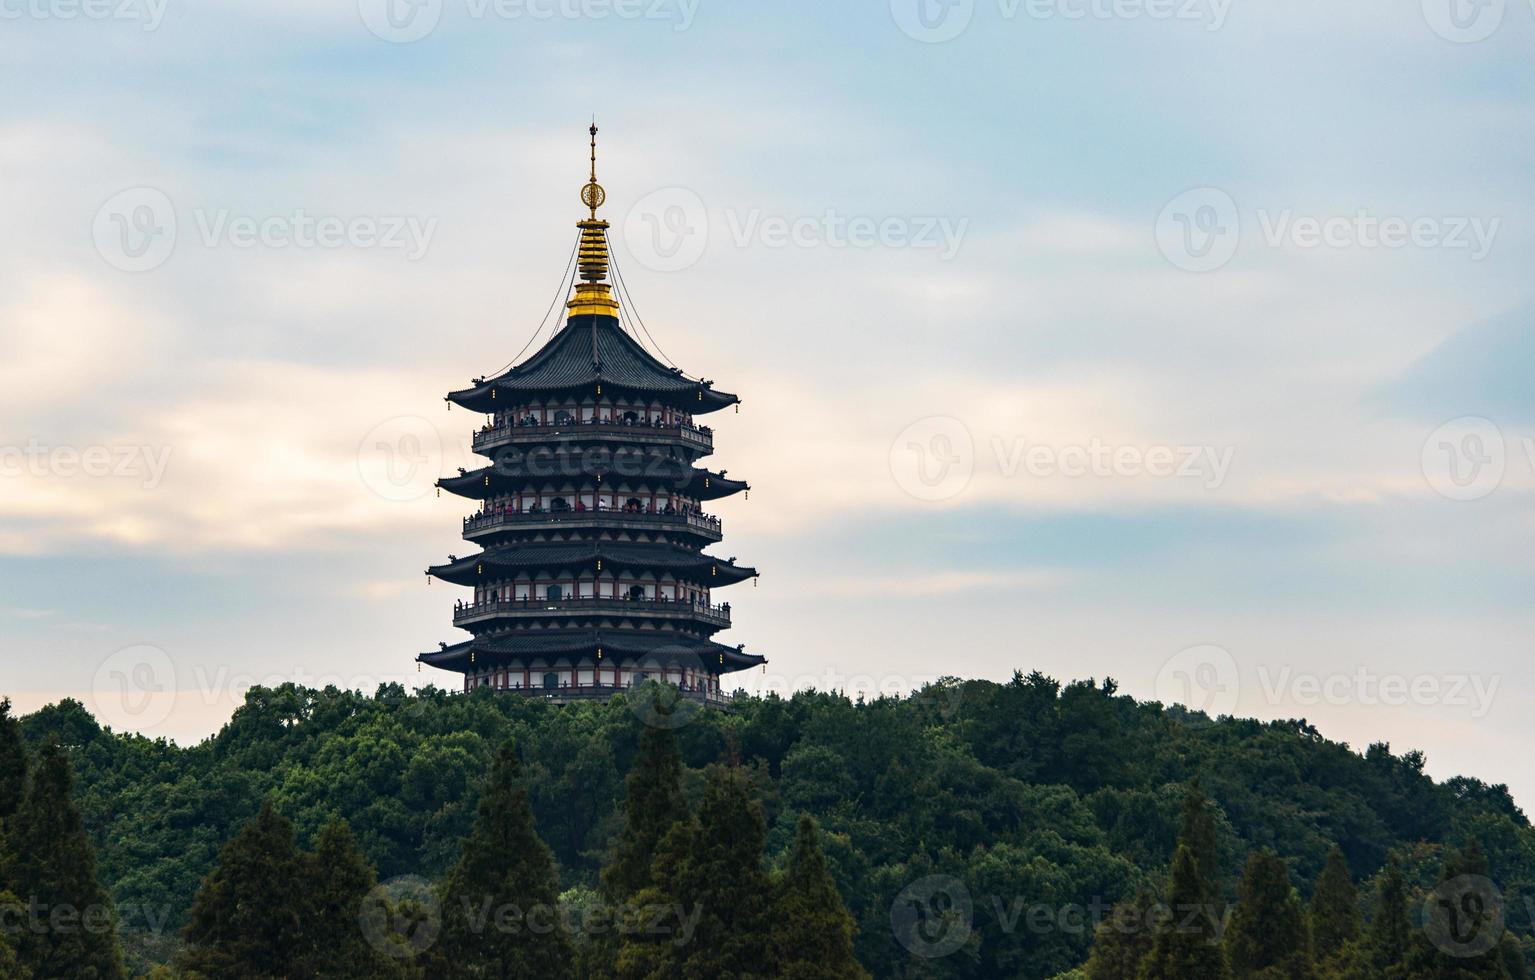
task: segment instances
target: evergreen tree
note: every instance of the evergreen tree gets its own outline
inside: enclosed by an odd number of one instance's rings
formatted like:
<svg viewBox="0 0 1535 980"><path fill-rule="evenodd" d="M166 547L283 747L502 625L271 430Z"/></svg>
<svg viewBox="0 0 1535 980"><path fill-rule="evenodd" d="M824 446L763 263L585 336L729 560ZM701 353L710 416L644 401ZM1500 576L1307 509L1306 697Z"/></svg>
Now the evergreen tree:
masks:
<svg viewBox="0 0 1535 980"><path fill-rule="evenodd" d="M1430 898L1427 910L1428 921L1412 935L1407 956L1407 976L1415 980L1508 980L1511 976L1506 959L1505 935L1495 931L1502 925L1493 906L1500 900L1487 876L1488 866L1479 844L1473 839L1463 852L1447 852L1438 880L1440 886Z"/></svg>
<svg viewBox="0 0 1535 980"><path fill-rule="evenodd" d="M1272 852L1262 851L1251 854L1239 887L1239 895L1226 938L1228 958L1232 977L1238 980L1261 977L1288 980L1306 980L1314 975L1304 913L1299 898L1290 884L1286 863Z"/></svg>
<svg viewBox="0 0 1535 980"><path fill-rule="evenodd" d="M22 803L25 790L28 765L20 724L11 714L11 702L8 698L0 699L0 828L10 821Z"/></svg>
<svg viewBox="0 0 1535 980"><path fill-rule="evenodd" d="M853 951L854 923L829 872L816 824L809 815L802 812L787 866L775 880L773 907L773 941L778 976L787 980L866 980L869 975L856 961Z"/></svg>
<svg viewBox="0 0 1535 980"><path fill-rule="evenodd" d="M396 964L382 951L371 946L360 925L364 901L377 884L376 873L359 848L347 822L338 818L325 826L316 838L313 853L305 856L305 903L310 908L303 922L304 937L298 975L342 979L368 980L392 974Z"/></svg>
<svg viewBox="0 0 1535 980"><path fill-rule="evenodd" d="M1228 976L1223 955L1218 939L1218 925L1211 915L1211 907L1205 900L1208 896L1208 884L1202 877L1193 851L1185 844L1180 843L1174 858L1166 899L1170 918L1157 929L1150 954L1141 966L1140 980L1220 980Z"/></svg>
<svg viewBox="0 0 1535 980"><path fill-rule="evenodd" d="M1368 944L1371 961L1378 974L1383 977L1401 976L1404 969L1412 930L1409 918L1406 883L1398 860L1392 854L1378 877L1376 912L1369 929Z"/></svg>
<svg viewBox="0 0 1535 980"><path fill-rule="evenodd" d="M73 786L69 760L62 749L50 742L41 752L20 806L13 815L6 837L14 858L11 872L17 897L46 928L25 928L17 936L21 965L40 977L66 977L72 980L108 980L125 976L117 940L114 905L97 877L95 856L72 798Z"/></svg>
<svg viewBox="0 0 1535 980"><path fill-rule="evenodd" d="M685 954L682 976L691 980L725 977L747 978L775 976L770 937L770 881L763 868L765 822L746 775L736 767L714 766L698 813L698 838L687 859L681 863L681 877L672 890L686 914L697 914L697 927L690 940L678 948Z"/></svg>
<svg viewBox="0 0 1535 980"><path fill-rule="evenodd" d="M626 795L623 809L625 824L615 844L611 862L601 876L610 900L621 902L653 883L651 872L660 843L674 825L686 820L688 812L681 790L682 761L671 730L647 726L641 735L637 753L626 780Z"/></svg>
<svg viewBox="0 0 1535 980"><path fill-rule="evenodd" d="M1216 918L1223 914L1224 908L1220 884L1222 876L1218 838L1212 801L1202 791L1196 780L1190 787L1183 800L1180 816L1179 844L1188 848L1194 860L1200 889L1200 902L1211 907Z"/></svg>
<svg viewBox="0 0 1535 980"><path fill-rule="evenodd" d="M1321 963L1333 957L1358 938L1360 931L1360 919L1358 907L1358 893L1351 879L1346 860L1340 848L1334 846L1315 885L1309 909L1313 947L1317 962Z"/></svg>
<svg viewBox="0 0 1535 980"><path fill-rule="evenodd" d="M298 975L305 948L307 863L295 843L293 826L266 800L257 816L221 849L217 866L202 882L183 933L185 945L180 964L189 973L219 980L267 980Z"/></svg>
<svg viewBox="0 0 1535 980"><path fill-rule="evenodd" d="M1152 923L1158 901L1156 894L1149 888L1141 888L1132 899L1115 905L1108 915L1096 928L1092 952L1084 971L1088 980L1136 980L1142 963L1152 951L1153 938Z"/></svg>
<svg viewBox="0 0 1535 980"><path fill-rule="evenodd" d="M452 977L479 978L558 978L574 976L574 948L560 912L558 880L550 850L538 836L515 748L509 743L499 750L478 807L476 823L442 889L442 933L437 949L442 974Z"/></svg>

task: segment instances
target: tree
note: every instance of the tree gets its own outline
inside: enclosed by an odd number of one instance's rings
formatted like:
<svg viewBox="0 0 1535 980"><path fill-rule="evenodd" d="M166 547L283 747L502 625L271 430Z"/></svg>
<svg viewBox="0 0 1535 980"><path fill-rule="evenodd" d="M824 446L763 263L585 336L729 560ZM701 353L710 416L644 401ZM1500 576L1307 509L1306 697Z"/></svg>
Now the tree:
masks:
<svg viewBox="0 0 1535 980"><path fill-rule="evenodd" d="M1207 901L1208 885L1202 877L1194 853L1187 844L1180 843L1175 854L1166 899L1169 917L1156 931L1151 952L1141 967L1140 980L1221 980L1228 975L1219 942L1217 925Z"/></svg>
<svg viewBox="0 0 1535 980"><path fill-rule="evenodd" d="M1189 849L1195 863L1201 903L1210 906L1212 917L1221 917L1224 907L1220 889L1221 873L1220 853L1212 802L1202 791L1197 780L1190 787L1183 800L1180 817L1179 843Z"/></svg>
<svg viewBox="0 0 1535 980"><path fill-rule="evenodd" d="M828 870L816 823L808 814L802 813L797 824L796 837L786 866L775 880L772 913L772 935L778 976L790 980L858 980L870 976L856 961L853 951L854 923Z"/></svg>
<svg viewBox="0 0 1535 980"><path fill-rule="evenodd" d="M1376 911L1369 930L1368 943L1371 961L1378 974L1384 977L1402 976L1412 931L1409 919L1406 885L1399 861L1392 854L1378 877Z"/></svg>
<svg viewBox="0 0 1535 980"><path fill-rule="evenodd" d="M6 837L14 856L13 875L17 897L28 907L28 914L47 926L21 930L18 943L21 965L40 977L68 977L72 980L113 980L124 975L117 938L114 906L97 876L95 857L73 799L73 782L68 757L56 744L48 743L41 751L20 807L16 810Z"/></svg>
<svg viewBox="0 0 1535 980"><path fill-rule="evenodd" d="M626 794L623 806L624 827L616 841L609 866L602 873L603 884L611 900L621 902L653 883L651 872L659 845L672 827L686 819L688 811L681 790L682 761L671 730L646 726L639 740L638 751L625 782Z"/></svg>
<svg viewBox="0 0 1535 980"><path fill-rule="evenodd" d="M537 834L516 751L509 742L498 751L480 801L474 828L463 844L460 858L442 886L442 933L437 949L441 973L451 977L494 978L573 978L574 948L558 906L559 887L551 852Z"/></svg>
<svg viewBox="0 0 1535 980"><path fill-rule="evenodd" d="M1332 958L1357 939L1360 933L1360 918L1358 906L1358 893L1351 879L1346 860L1340 848L1335 846L1331 851L1315 886L1309 908L1309 915L1314 953L1319 963Z"/></svg>
<svg viewBox="0 0 1535 980"><path fill-rule="evenodd" d="M28 765L20 724L11 714L11 702L8 698L0 699L0 828L12 818L22 802L25 790Z"/></svg>
<svg viewBox="0 0 1535 980"><path fill-rule="evenodd" d="M395 965L384 952L370 945L360 925L364 902L377 883L376 873L359 848L347 822L339 819L327 823L317 836L312 854L305 855L304 897L308 910L303 921L304 940L297 974L301 976L364 980L390 975Z"/></svg>
<svg viewBox="0 0 1535 980"><path fill-rule="evenodd" d="M1508 936L1501 932L1502 922L1495 908L1500 899L1487 876L1488 866L1478 843L1473 839L1462 852L1449 851L1444 859L1435 891L1429 896L1425 926L1413 934L1407 956L1407 975L1414 980L1510 980Z"/></svg>
<svg viewBox="0 0 1535 980"><path fill-rule="evenodd" d="M1085 969L1086 980L1135 980L1143 962L1152 950L1153 933L1150 927L1158 901L1155 892L1148 888L1140 888L1133 899L1116 904L1105 919L1096 927L1092 952Z"/></svg>
<svg viewBox="0 0 1535 980"><path fill-rule="evenodd" d="M265 980L296 975L307 951L305 937L307 863L295 843L292 824L275 810L268 798L255 818L221 849L217 866L204 880L196 896L183 937L186 945L180 961L184 971L222 980Z"/></svg>
<svg viewBox="0 0 1535 980"><path fill-rule="evenodd" d="M1299 898L1292 887L1285 862L1272 852L1260 851L1251 854L1239 887L1239 895L1226 940L1231 976L1237 980L1261 977L1288 980L1306 980L1314 975L1304 915Z"/></svg>

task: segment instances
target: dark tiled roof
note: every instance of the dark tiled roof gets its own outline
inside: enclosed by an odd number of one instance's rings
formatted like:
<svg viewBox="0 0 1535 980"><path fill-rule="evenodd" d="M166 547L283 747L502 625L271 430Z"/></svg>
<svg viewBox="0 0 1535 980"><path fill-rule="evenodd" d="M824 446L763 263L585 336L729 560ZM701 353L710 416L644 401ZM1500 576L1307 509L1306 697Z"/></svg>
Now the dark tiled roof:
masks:
<svg viewBox="0 0 1535 980"><path fill-rule="evenodd" d="M520 630L493 637L482 637L419 655L418 660L429 665L454 670L468 670L471 651L492 661L580 655L602 649L605 657L635 657L654 655L663 658L697 659L701 664L730 671L758 665L764 662L764 657L745 653L740 649L697 637L665 631L578 629Z"/></svg>
<svg viewBox="0 0 1535 980"><path fill-rule="evenodd" d="M482 499L526 487L572 484L582 486L590 483L589 477L616 475L638 486L667 487L701 500L714 500L749 489L747 481L733 480L708 470L694 468L684 460L666 458L643 462L636 467L627 467L620 462L609 463L600 458L586 461L577 453L568 469L556 462L545 465L520 465L501 463L440 479L436 485L457 495L473 499ZM606 485L613 486L610 478Z"/></svg>
<svg viewBox="0 0 1535 980"><path fill-rule="evenodd" d="M689 378L657 361L623 330L615 317L586 315L573 317L547 344L521 364L499 376L466 389L450 393L449 400L475 411L493 411L504 397L515 401L528 395L594 390L597 384L647 394L703 414L738 402L736 395L714 391L708 383Z"/></svg>
<svg viewBox="0 0 1535 980"><path fill-rule="evenodd" d="M657 571L718 585L733 584L756 576L756 569L686 548L663 544L604 541L578 541L522 544L496 549L429 568L427 574L455 584L474 585L483 573L580 568L594 568L600 559L606 568Z"/></svg>

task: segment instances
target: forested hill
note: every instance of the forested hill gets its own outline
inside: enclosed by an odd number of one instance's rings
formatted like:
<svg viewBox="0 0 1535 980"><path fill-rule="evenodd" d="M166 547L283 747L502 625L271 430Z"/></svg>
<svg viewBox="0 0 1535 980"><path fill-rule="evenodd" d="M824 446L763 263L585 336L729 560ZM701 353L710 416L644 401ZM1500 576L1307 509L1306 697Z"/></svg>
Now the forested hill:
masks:
<svg viewBox="0 0 1535 980"><path fill-rule="evenodd" d="M1217 721L1119 695L1111 681L1066 684L1035 674L1006 683L946 681L908 698L856 702L835 693L737 699L732 712L704 711L674 729L690 799L702 794L702 768L723 760L739 763L752 779L768 820L768 861L778 860L792 843L801 811L818 819L833 874L858 927L857 958L876 976L1051 976L1082 964L1092 943L1092 928L1023 928L1018 911L1098 906L1132 896L1143 884L1162 888L1178 835L1180 805L1192 780L1215 802L1219 870L1230 897L1249 853L1265 847L1288 861L1293 882L1307 895L1336 843L1360 889L1395 851L1414 887L1432 883L1442 846L1478 841L1506 901L1509 929L1528 937L1529 913L1520 896L1535 894L1535 834L1504 788L1462 778L1436 784L1424 774L1422 755L1331 743L1304 722ZM35 749L54 739L71 751L77 774L76 794L107 885L121 905L125 945L140 956L155 945L139 934L168 908L161 934L173 937L223 845L270 800L307 842L335 814L345 818L382 880L409 874L436 880L452 865L474 820L478 789L498 747L510 739L521 758L539 833L555 853L563 888L594 887L622 818L618 807L647 713L625 699L563 707L484 691L464 695L383 688L373 696L285 687L254 690L220 734L193 748L104 732L78 703L65 702L24 718L25 736ZM911 969L912 953L892 936L891 906L909 885L932 874L962 881L974 903L974 937L960 954Z"/></svg>

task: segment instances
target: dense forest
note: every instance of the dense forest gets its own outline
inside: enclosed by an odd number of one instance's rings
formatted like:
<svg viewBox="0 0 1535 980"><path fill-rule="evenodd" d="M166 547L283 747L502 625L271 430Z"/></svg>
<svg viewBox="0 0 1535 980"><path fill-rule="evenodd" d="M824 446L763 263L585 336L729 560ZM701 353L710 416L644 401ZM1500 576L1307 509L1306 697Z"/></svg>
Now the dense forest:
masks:
<svg viewBox="0 0 1535 980"><path fill-rule="evenodd" d="M1502 786L1426 777L1421 755L1332 743L1306 723L1215 719L1119 695L1112 681L1063 684L1034 673L1005 683L947 680L905 697L858 701L831 692L735 699L731 711L687 711L653 686L609 702L563 706L491 693L254 689L219 734L192 748L104 731L78 702L63 701L17 721L0 712L0 977L475 976L1074 978L1523 978L1535 956L1535 832ZM110 929L32 930L20 912L40 897L76 908L110 906Z"/></svg>

